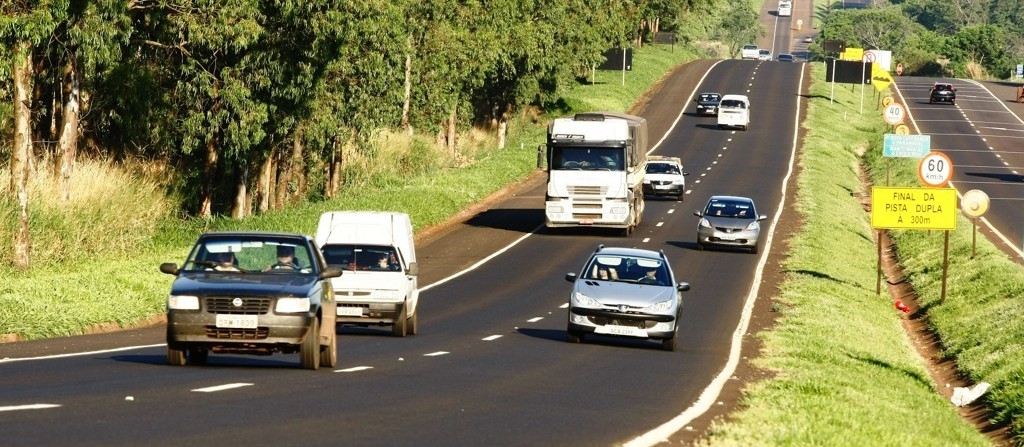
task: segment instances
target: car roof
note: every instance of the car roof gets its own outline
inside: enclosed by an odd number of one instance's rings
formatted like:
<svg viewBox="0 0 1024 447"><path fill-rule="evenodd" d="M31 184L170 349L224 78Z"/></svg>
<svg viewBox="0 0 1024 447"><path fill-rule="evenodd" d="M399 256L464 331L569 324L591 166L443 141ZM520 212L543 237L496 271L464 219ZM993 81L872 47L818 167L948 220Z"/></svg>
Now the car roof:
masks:
<svg viewBox="0 0 1024 447"><path fill-rule="evenodd" d="M621 247L599 247L599 249L594 252L594 254L633 257L640 257L660 259L667 261L660 252L644 249Z"/></svg>
<svg viewBox="0 0 1024 447"><path fill-rule="evenodd" d="M722 97L722 101L729 100L741 100L747 102L749 102L749 98L745 95L733 94L727 94Z"/></svg>
<svg viewBox="0 0 1024 447"><path fill-rule="evenodd" d="M657 155L648 155L648 163L655 163L659 162L664 163L672 163L681 164L681 158L677 157Z"/></svg>
<svg viewBox="0 0 1024 447"><path fill-rule="evenodd" d="M281 238L294 238L308 240L312 240L312 236L297 233L277 232L255 231L214 231L210 232L206 232L200 235L200 238L217 237L258 237Z"/></svg>

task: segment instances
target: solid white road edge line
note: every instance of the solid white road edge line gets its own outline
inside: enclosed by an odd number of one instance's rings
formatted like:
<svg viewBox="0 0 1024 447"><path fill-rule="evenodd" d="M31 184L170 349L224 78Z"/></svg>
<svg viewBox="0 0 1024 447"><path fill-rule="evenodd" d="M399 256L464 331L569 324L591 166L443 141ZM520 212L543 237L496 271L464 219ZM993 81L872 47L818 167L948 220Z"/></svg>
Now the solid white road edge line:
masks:
<svg viewBox="0 0 1024 447"><path fill-rule="evenodd" d="M664 441L711 408L727 382L732 376L738 366L742 345L742 340L747 331L752 312L759 290L774 234L786 202L786 190L793 172L799 140L801 95L796 95L797 112L794 118L794 129L789 166L781 188L782 196L775 213L765 245L759 260L751 288L746 298L741 318L733 334L729 358L724 368L703 391L695 403L677 416L652 430L631 440L623 445L629 447L652 446ZM798 86L802 86L807 67L802 70Z"/></svg>
<svg viewBox="0 0 1024 447"><path fill-rule="evenodd" d="M20 358L10 358L0 359L0 363L6 363L22 361L34 360L51 359L71 357L92 355L131 350L165 346L167 344L155 344L151 345L133 346L102 350L64 354L59 354L55 355L34 357Z"/></svg>

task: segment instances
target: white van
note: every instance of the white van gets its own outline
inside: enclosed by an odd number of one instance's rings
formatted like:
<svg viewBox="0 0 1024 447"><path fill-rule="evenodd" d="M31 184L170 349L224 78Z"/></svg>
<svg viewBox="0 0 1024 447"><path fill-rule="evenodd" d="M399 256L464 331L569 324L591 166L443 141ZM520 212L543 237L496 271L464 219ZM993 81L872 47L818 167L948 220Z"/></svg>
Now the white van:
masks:
<svg viewBox="0 0 1024 447"><path fill-rule="evenodd" d="M316 234L316 240L328 264L344 268L341 277L331 279L337 304L337 324L364 326L391 325L394 336L418 333L418 292L417 277L418 273L411 221L406 213L366 211L333 211L321 214Z"/></svg>
<svg viewBox="0 0 1024 447"><path fill-rule="evenodd" d="M745 131L749 127L750 119L750 105L748 97L745 95L727 94L722 97L720 104L717 124L719 128L732 127L737 127Z"/></svg>
<svg viewBox="0 0 1024 447"><path fill-rule="evenodd" d="M792 16L792 4L790 0L780 0L778 4L777 15L781 17Z"/></svg>

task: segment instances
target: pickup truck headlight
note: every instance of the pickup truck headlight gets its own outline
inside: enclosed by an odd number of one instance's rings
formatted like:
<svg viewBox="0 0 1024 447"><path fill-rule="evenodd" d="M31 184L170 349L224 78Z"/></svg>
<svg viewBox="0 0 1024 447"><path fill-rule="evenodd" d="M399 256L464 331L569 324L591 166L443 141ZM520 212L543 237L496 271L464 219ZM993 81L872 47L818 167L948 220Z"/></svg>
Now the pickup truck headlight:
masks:
<svg viewBox="0 0 1024 447"><path fill-rule="evenodd" d="M183 295L169 295L167 303L167 308L170 310L199 310L199 299L197 296Z"/></svg>
<svg viewBox="0 0 1024 447"><path fill-rule="evenodd" d="M311 307L310 298L293 298L287 297L278 299L275 308L275 312L280 313L297 313L308 312Z"/></svg>

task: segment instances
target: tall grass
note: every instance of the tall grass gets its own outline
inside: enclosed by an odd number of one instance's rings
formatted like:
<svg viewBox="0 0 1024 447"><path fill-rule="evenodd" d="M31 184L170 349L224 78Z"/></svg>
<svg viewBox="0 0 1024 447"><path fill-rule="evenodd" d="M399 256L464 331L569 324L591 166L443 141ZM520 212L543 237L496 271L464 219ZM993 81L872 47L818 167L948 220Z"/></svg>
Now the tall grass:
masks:
<svg viewBox="0 0 1024 447"><path fill-rule="evenodd" d="M711 445L936 446L987 445L987 439L959 417L958 412L935 391L923 360L918 357L888 296L875 295L876 249L867 214L852 195L863 191L857 174L862 154L876 154L884 129L881 114L873 110L859 114L859 93L845 88L835 88L835 102L830 104L830 91L823 79L825 69L814 65L806 123L807 133L801 153L796 206L804 225L790 242L791 248L783 265L787 274L778 296L772 298L781 314L775 327L758 335L765 349L755 364L774 373L772 378L750 384L732 421L715 423L702 443Z"/></svg>
<svg viewBox="0 0 1024 447"><path fill-rule="evenodd" d="M546 122L551 118L530 110L516 116L510 124L506 148L499 149L493 132L472 131L461 134L458 154L446 153L426 137L411 137L398 133L380 132L370 140L371 150L358 153L346 149L346 184L338 196L329 200L308 202L241 220L219 217L208 219L181 219L172 215L174 199L162 196L160 187L106 165L110 170L86 175L81 167L75 177L96 177L95 189L80 206L80 215L69 208L32 203L33 245L53 248L34 252L36 261L31 272L3 271L5 280L0 286L0 336L10 334L26 340L83 333L91 325L113 322L126 326L162 314L172 278L157 271L158 264L166 261L181 262L199 233L212 230L264 230L314 233L318 217L324 211L342 209L390 210L410 213L416 230L442 223L477 201L536 171L536 147L545 141ZM681 47L649 46L636 50L633 69L626 74L624 86L619 72L598 72L597 83L582 82L560 93L562 106L552 112L559 115L589 110L625 111L669 70L683 62L695 58L695 54ZM4 202L2 219L11 219L15 204ZM33 193L34 200L57 196L52 190ZM13 231L14 221L3 221L4 229Z"/></svg>

